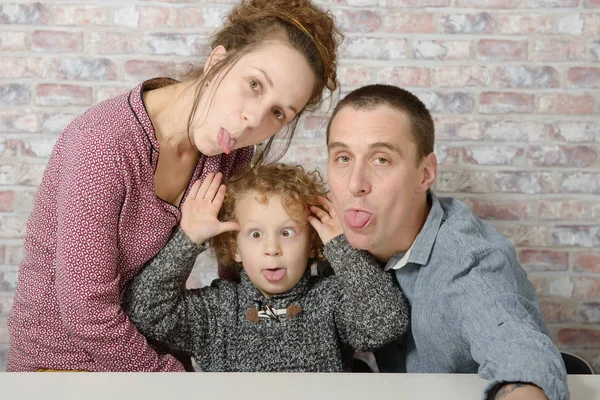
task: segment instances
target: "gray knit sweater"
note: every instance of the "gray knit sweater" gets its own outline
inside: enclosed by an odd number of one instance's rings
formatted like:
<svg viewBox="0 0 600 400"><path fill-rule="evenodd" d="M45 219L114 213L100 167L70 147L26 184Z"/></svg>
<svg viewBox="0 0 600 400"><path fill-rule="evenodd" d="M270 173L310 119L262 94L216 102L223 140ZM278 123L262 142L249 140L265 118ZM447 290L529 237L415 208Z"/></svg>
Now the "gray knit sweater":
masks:
<svg viewBox="0 0 600 400"><path fill-rule="evenodd" d="M197 255L205 249L191 241L178 227L171 240L132 281L125 295L124 308L131 320L146 337L166 344L173 349L191 353L203 371L288 372L337 372L350 371L353 349L367 351L381 346L406 333L409 319L407 307L403 295L391 275L378 268L368 253L353 249L342 234L325 245L325 255L337 274L326 278L311 277L309 268L297 285L285 293L265 298L242 271L240 284L215 279L210 286L192 290L184 290L185 282L192 269ZM289 318L284 315L277 318L249 318L267 303L274 310L293 306L297 313Z"/></svg>

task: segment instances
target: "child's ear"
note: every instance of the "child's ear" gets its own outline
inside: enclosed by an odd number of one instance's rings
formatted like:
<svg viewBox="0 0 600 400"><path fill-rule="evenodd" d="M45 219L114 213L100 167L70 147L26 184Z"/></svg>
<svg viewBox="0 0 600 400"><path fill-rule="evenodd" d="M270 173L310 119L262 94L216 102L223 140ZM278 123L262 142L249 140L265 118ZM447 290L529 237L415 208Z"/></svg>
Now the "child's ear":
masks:
<svg viewBox="0 0 600 400"><path fill-rule="evenodd" d="M234 260L239 263L243 262L242 261L242 258L239 252L239 250L237 244L235 240L232 240L230 244L230 251L232 255Z"/></svg>

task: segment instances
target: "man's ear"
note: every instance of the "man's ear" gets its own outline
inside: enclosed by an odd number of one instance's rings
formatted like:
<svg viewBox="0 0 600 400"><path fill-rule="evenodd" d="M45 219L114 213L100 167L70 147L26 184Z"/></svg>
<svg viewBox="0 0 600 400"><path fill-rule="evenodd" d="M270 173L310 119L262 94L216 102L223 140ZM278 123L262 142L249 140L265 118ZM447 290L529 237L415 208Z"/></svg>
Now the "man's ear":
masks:
<svg viewBox="0 0 600 400"><path fill-rule="evenodd" d="M227 51L224 46L220 45L219 45L212 50L204 65L204 73L208 72L214 65L223 60L226 56L227 55Z"/></svg>
<svg viewBox="0 0 600 400"><path fill-rule="evenodd" d="M437 176L437 172L438 164L436 156L434 152L432 152L426 156L422 159L421 164L419 168L422 169L422 179L419 186L418 192L426 192L433 184Z"/></svg>

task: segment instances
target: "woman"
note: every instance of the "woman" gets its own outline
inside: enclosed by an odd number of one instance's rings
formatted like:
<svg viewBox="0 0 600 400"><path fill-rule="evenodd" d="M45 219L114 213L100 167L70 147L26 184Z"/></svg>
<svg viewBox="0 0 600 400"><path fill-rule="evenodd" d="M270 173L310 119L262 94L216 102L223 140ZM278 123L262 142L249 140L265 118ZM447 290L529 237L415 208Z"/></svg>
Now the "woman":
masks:
<svg viewBox="0 0 600 400"><path fill-rule="evenodd" d="M163 78L144 82L128 93L95 106L69 124L57 142L45 172L28 225L25 241L26 257L21 265L14 304L9 317L10 347L7 367L8 371L34 371L43 369L99 371L183 371L183 365L173 356L153 349L130 322L121 309L122 295L127 283L166 243L180 219L180 207L194 182L212 172L221 172L225 178L251 163L253 145L269 140L255 162L263 161L276 132L288 125L288 146L300 114L320 104L323 89L336 90L336 50L341 37L329 14L308 1L268 0L241 1L230 13L224 26L214 34L210 54L201 70L193 71L181 82Z"/></svg>

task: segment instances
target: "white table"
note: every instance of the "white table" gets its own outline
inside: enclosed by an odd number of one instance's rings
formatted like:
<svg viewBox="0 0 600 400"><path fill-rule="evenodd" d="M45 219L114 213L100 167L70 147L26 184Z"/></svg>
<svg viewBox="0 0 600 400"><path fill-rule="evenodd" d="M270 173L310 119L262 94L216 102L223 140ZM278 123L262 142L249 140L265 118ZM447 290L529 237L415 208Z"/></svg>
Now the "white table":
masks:
<svg viewBox="0 0 600 400"><path fill-rule="evenodd" d="M209 373L184 374L170 373L1 373L0 378L0 398L8 400L97 400L156 400L201 400L206 399L243 400L319 400L323 399L366 400L392 399L421 400L435 399L454 400L479 399L486 382L475 375L429 374L291 374ZM570 375L568 379L572 400L600 400L600 375Z"/></svg>

